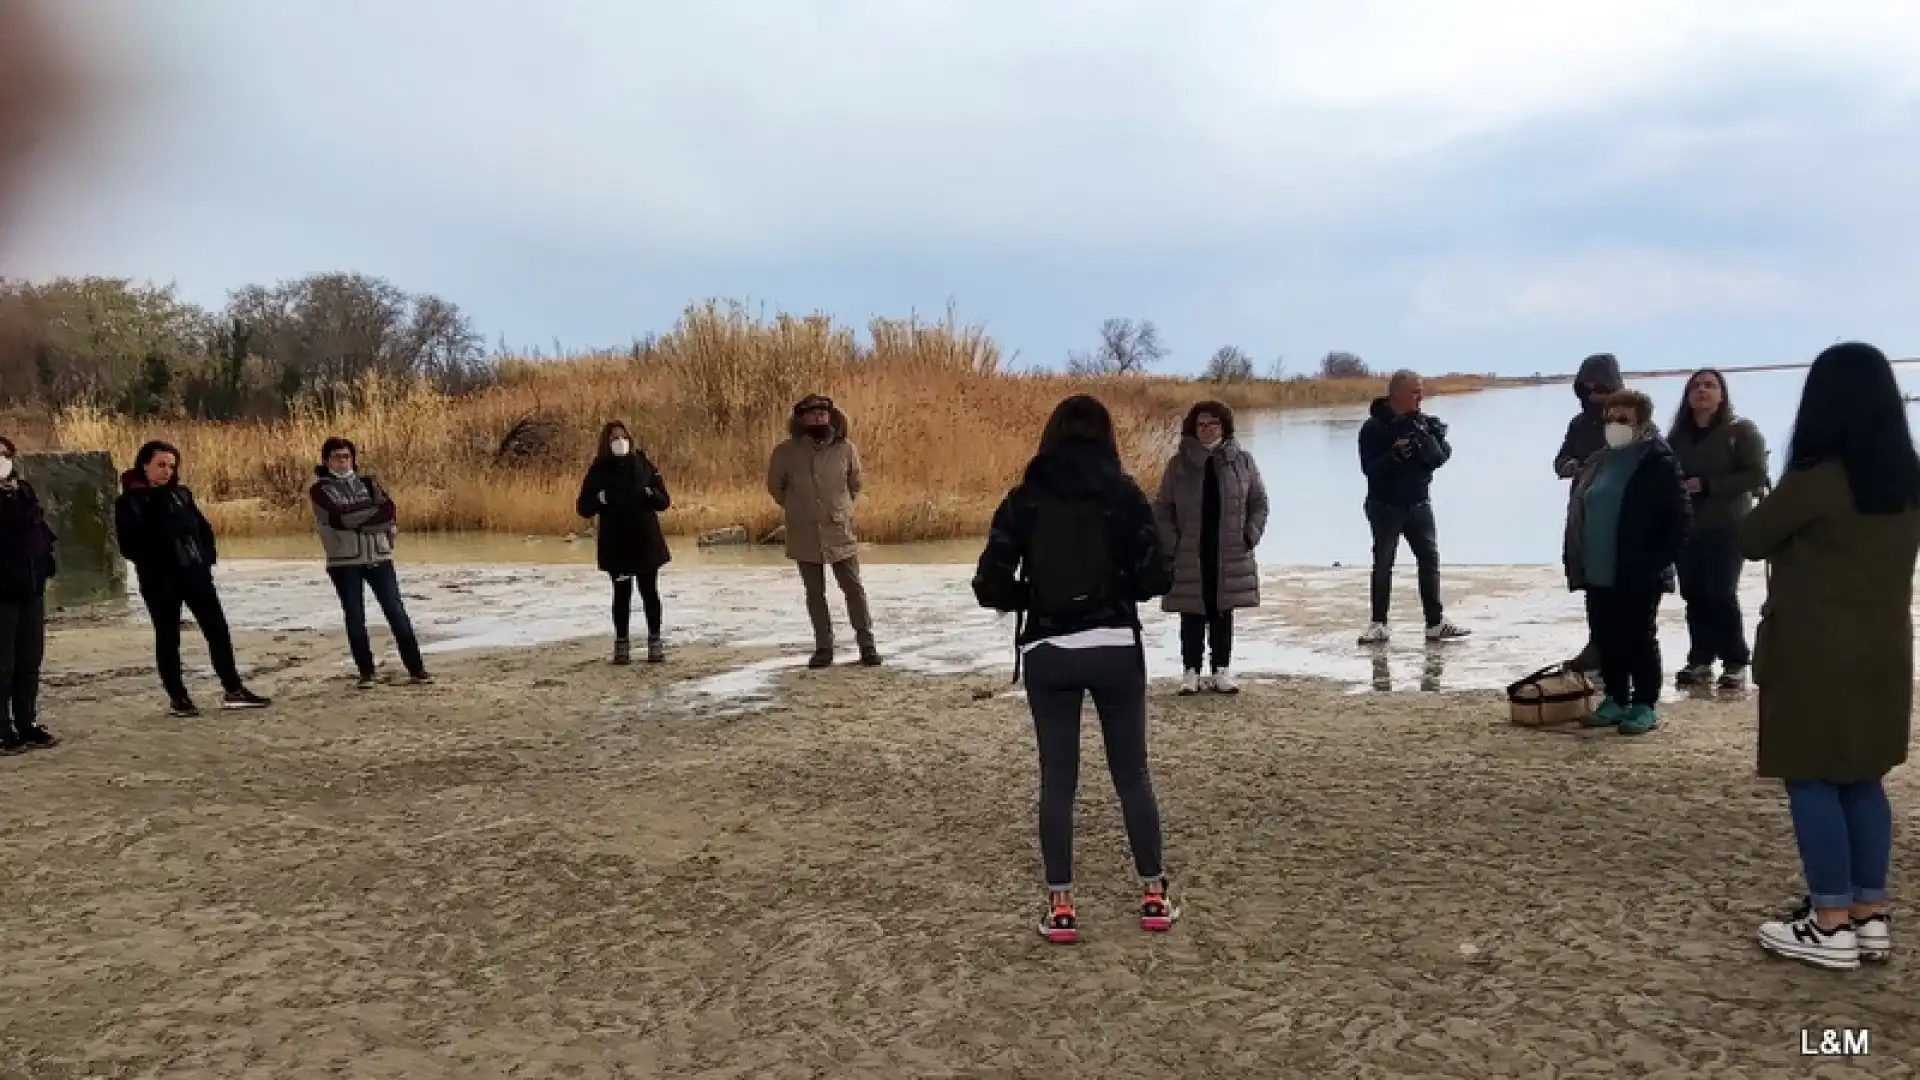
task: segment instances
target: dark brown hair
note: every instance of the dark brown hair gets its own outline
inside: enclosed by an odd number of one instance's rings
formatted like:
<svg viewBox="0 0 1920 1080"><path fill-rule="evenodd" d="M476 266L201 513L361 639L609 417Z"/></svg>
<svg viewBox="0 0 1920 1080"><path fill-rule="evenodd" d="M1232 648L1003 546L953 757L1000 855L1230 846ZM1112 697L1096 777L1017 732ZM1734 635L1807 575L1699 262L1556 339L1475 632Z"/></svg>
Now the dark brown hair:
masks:
<svg viewBox="0 0 1920 1080"><path fill-rule="evenodd" d="M1722 400L1708 426L1726 419L1732 412L1731 398L1727 380L1720 370L1708 367L1696 370L1687 380L1669 432L1670 437L1683 430L1697 429L1689 399L1694 383L1703 375L1713 375L1721 391Z"/></svg>
<svg viewBox="0 0 1920 1080"><path fill-rule="evenodd" d="M1117 442L1111 415L1105 406L1093 396L1081 394L1071 396L1061 401L1051 415L1043 431L1038 452L1044 455L1069 443L1089 444L1104 450L1118 460Z"/></svg>
<svg viewBox="0 0 1920 1080"><path fill-rule="evenodd" d="M1617 407L1631 408L1636 418L1636 426L1644 426L1651 423L1654 410L1653 401L1644 393L1638 390L1624 389L1608 395L1605 400L1603 410L1610 410Z"/></svg>
<svg viewBox="0 0 1920 1080"><path fill-rule="evenodd" d="M633 439L631 429L622 421L614 420L606 423L601 430L597 440L596 459L612 458L610 444L616 432L625 433L630 441L636 444L634 448L637 452L637 441Z"/></svg>
<svg viewBox="0 0 1920 1080"><path fill-rule="evenodd" d="M1205 414L1215 416L1221 423L1223 438L1233 438L1235 433L1235 424L1232 410L1222 402L1209 400L1199 402L1192 406L1186 416L1182 426L1182 435L1191 438L1197 438L1197 423L1200 415Z"/></svg>

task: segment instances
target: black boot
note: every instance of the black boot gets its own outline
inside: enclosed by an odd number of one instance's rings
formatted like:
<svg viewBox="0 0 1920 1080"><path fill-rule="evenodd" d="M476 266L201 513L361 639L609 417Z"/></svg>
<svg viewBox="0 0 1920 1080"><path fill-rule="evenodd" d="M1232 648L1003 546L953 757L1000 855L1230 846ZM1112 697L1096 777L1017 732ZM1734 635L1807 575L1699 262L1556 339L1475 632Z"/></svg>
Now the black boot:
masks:
<svg viewBox="0 0 1920 1080"><path fill-rule="evenodd" d="M814 669L823 669L833 665L835 659L834 650L830 645L826 647L817 647L808 660L808 667Z"/></svg>
<svg viewBox="0 0 1920 1080"><path fill-rule="evenodd" d="M860 663L864 666L879 666L882 662L877 646L871 634L861 634L858 639L859 655Z"/></svg>
<svg viewBox="0 0 1920 1080"><path fill-rule="evenodd" d="M647 639L647 659L649 663L662 663L665 659L665 653L662 639L655 634Z"/></svg>

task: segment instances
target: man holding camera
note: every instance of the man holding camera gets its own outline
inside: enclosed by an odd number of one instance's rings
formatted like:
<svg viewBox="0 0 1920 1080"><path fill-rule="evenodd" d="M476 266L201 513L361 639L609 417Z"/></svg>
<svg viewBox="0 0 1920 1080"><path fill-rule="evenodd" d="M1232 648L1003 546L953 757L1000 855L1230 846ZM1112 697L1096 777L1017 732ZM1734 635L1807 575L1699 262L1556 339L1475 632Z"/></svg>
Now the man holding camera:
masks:
<svg viewBox="0 0 1920 1080"><path fill-rule="evenodd" d="M1429 494L1432 473L1452 457L1445 423L1422 412L1422 383L1419 374L1403 369L1390 377L1387 396L1375 399L1358 437L1360 461L1368 482L1365 510L1372 531L1371 624L1359 640L1362 644L1384 644L1390 635L1386 622L1390 604L1393 565L1401 539L1405 539L1417 562L1419 592L1429 642L1459 639L1471 633L1446 620L1440 596L1436 525Z"/></svg>

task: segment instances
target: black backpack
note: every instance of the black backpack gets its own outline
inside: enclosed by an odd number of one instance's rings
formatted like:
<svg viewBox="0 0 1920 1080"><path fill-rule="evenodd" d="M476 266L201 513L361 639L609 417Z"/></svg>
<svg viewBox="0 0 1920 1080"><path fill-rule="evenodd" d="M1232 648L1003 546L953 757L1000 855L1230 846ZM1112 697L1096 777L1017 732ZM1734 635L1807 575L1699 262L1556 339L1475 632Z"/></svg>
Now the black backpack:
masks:
<svg viewBox="0 0 1920 1080"><path fill-rule="evenodd" d="M1093 499L1067 500L1045 493L1037 500L1035 520L1022 563L1022 576L1028 586L1027 615L1043 620L1083 618L1116 610L1116 591L1105 505Z"/></svg>

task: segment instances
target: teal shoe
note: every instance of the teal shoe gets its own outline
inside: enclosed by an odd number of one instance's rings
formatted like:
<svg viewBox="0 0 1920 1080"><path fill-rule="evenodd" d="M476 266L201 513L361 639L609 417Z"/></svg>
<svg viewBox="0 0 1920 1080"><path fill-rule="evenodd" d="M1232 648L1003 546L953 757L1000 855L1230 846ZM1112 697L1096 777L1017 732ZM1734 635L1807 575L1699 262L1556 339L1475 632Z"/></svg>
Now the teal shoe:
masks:
<svg viewBox="0 0 1920 1080"><path fill-rule="evenodd" d="M1621 724L1629 714L1629 709L1609 697L1604 699L1598 708L1583 721L1584 726L1591 728L1609 727Z"/></svg>
<svg viewBox="0 0 1920 1080"><path fill-rule="evenodd" d="M1623 735L1638 735L1650 732L1658 726L1658 718L1655 710L1652 706L1638 705L1631 708L1624 719L1618 725L1618 732Z"/></svg>

